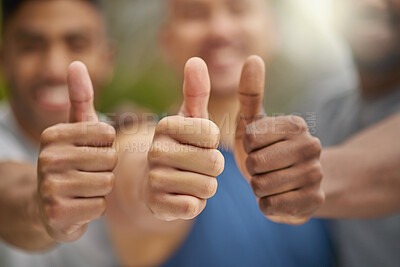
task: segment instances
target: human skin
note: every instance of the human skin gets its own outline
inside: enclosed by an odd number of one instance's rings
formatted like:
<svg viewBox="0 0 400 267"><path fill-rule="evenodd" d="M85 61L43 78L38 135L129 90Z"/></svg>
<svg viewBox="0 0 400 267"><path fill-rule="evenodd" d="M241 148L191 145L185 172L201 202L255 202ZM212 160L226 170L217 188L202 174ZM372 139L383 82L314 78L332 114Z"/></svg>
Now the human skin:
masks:
<svg viewBox="0 0 400 267"><path fill-rule="evenodd" d="M244 149L239 154L238 164L247 179L253 186L256 195L266 203L271 202L278 209L260 206L266 216L280 222L296 224L306 221L312 215L331 218L340 217L341 206L348 205L347 216L354 216L352 209L360 210L361 201L341 202L345 195L352 196L347 189L357 187L357 181L346 189L344 181L351 183L353 177L360 174L359 179L365 181L364 185L369 187L380 178L378 170L386 170L392 179L386 188L392 187L390 196L382 202L383 198L368 199L378 206L391 202L391 207L396 207L396 164L380 164L387 161L385 154L388 150L380 146L371 146L377 139L365 138L364 143L370 150L380 150L381 160L367 167L361 163L368 153L356 153L360 157L358 167L348 164L339 169L337 164L349 159L349 151L354 151L354 147L338 146L334 148L322 149L321 163L317 159L320 151L319 142L305 131L304 121L293 116L273 118L263 117L258 104L248 106L256 108L251 113L248 126L243 122L244 132L251 133L244 139L240 134L235 146L236 116L240 111L239 92L240 72L247 56L255 53L268 60L271 50L250 48L251 44L246 45L246 41L257 42L265 42L274 38L257 39L257 36L265 36L268 28L266 24L266 9L262 9L261 2L253 1L246 2L251 9L243 9L242 16L236 16L229 10L236 10L234 1L210 1L172 0L167 2L166 21L161 29L160 38L167 60L180 72L187 59L194 56L223 53L235 53L231 56L236 58L241 54L242 62L237 63L239 71L233 71L219 72L210 67L211 91L208 107L210 117L221 129L221 144L230 149ZM148 166L137 175L128 172L132 169L139 168L147 163L147 149L138 153L129 153L125 159L132 162L133 166L122 172L115 186L120 198L115 205L119 207L118 221L108 218L113 225L112 238L118 253L123 262L131 266L156 266L164 262L184 240L192 225L193 220L178 220L171 222L164 222L155 218L145 205L146 177L149 170L156 169ZM286 139L292 139L287 151L297 147L298 154L291 153L290 160L297 163L287 170L276 170L269 174L259 174L264 162L250 161L246 164L247 153L252 154L253 147L262 147L265 152L274 151L253 158L273 160L270 156L279 151L270 142L278 136L276 129L282 133L281 124L286 124L289 130L287 136L280 136ZM175 209L173 205L156 210L160 217L166 219L189 218L201 211L205 202L198 198L192 206L190 214L173 213ZM151 147L154 126L145 127L130 138L123 137L122 143L131 143L137 140ZM380 142L386 139L393 144L393 133L382 128ZM323 195L319 186L321 182L321 165L326 168L322 182L322 188L326 196L325 204L321 205ZM351 199L366 199L369 191L361 190L351 192L359 192ZM242 22L256 23L260 26L246 31L246 27L239 26ZM369 209L369 216L377 216L379 209ZM379 196L384 197L388 191L381 185ZM228 80L226 85L219 86L217 80ZM303 157L309 158L303 166L298 160ZM233 39L240 39L243 45L237 47ZM222 123L228 113L227 126ZM194 23L197 31L189 31ZM257 43L256 48L269 46ZM155 202L149 206L163 207ZM153 253L154 244L158 244L156 249L157 253ZM262 131L264 123L268 126L266 131ZM280 209L279 216L271 215ZM395 149L390 154L397 158ZM261 98L258 91L256 103ZM363 133L354 137L354 141L358 139ZM384 212L393 212L395 209L388 209ZM388 128L394 125L385 122ZM159 190L165 194L169 190ZM298 187L302 190L290 190ZM195 11L200 7L201 13ZM373 130L375 126L364 131ZM255 133L258 138L252 138ZM159 133L156 140L161 138ZM196 8L191 7L192 2ZM207 64L208 58L204 56ZM290 204L295 202L298 206ZM168 136L165 140L171 140Z"/></svg>
<svg viewBox="0 0 400 267"><path fill-rule="evenodd" d="M37 167L27 164L11 162L5 162L0 165L5 177L1 188L9 198L2 198L1 207L12 216L2 218L1 228L2 238L9 243L21 248L29 250L42 250L50 247L57 242L71 242L76 240L84 234L89 222L101 217L105 213L106 205L105 197L111 192L114 184L114 176L113 171L117 163L117 153L113 147L116 133L113 127L105 123L99 122L94 106L94 94L88 71L84 64L80 62L73 62L69 68L68 75L68 87L71 106L69 122L52 126L43 131L40 142L40 149ZM27 234L30 238L21 238L21 233ZM22 186L21 181L26 181L28 185ZM6 224L12 219L12 227ZM14 169L19 165L18 172ZM16 193L19 198L13 197ZM33 174L37 172L37 178Z"/></svg>
<svg viewBox="0 0 400 267"><path fill-rule="evenodd" d="M320 187L322 176L322 169L319 160L321 145L318 139L309 134L304 120L295 116L272 118L262 115L263 109L262 104L263 100L265 67L261 58L252 56L245 62L238 94L241 105L238 129L236 133L235 157L239 167L252 186L255 194L259 199L260 209L269 219L280 223L301 224L307 222L324 201L324 194ZM217 187L217 180L208 178L217 176L223 171L223 159L217 150L219 138L219 129L215 124L208 125L203 121L198 119L192 122L193 118L207 118L207 109L210 89L206 65L199 60L190 60L186 66L186 70L195 68L197 73L196 77L191 77L185 72L184 99L180 114L185 117L190 117L184 120L178 117L168 117L158 124L153 142L149 152L149 171L146 190L146 203L153 213L159 218L167 221L181 219L189 220L195 218L206 207L206 200L215 194ZM266 131L265 125L276 126L274 130ZM186 86L194 88L190 91L186 90ZM206 162L212 162L212 170ZM218 134L217 136L208 134L209 132ZM187 145L195 146L190 150ZM168 149L159 150L163 146ZM204 152L198 148L205 148Z"/></svg>
<svg viewBox="0 0 400 267"><path fill-rule="evenodd" d="M399 188L399 167L397 163L400 157L399 150L398 134L400 125L400 117L398 113L372 125L350 137L336 146L324 148L321 157L324 173L322 187L326 194L326 201L322 208L316 212L316 216L324 218L355 219L372 219L390 216L400 211ZM360 81L360 97L371 101L389 94L398 89L400 69L399 47L400 41L400 29L397 22L400 17L400 2L391 0L362 0L358 1L337 1L337 5L347 7L347 15L342 22L341 32L349 44L355 60Z"/></svg>
<svg viewBox="0 0 400 267"><path fill-rule="evenodd" d="M38 174L39 209L41 217L48 234L57 242L72 242L80 238L86 231L88 223L103 216L106 209L106 201L105 197L111 193L115 180L113 171L117 163L117 153L113 146L116 134L114 127L99 121L94 105L94 94L89 75L85 65L80 62L73 62L69 68L68 75L68 86L71 105L69 122L49 127L42 134L37 170Z"/></svg>
<svg viewBox="0 0 400 267"><path fill-rule="evenodd" d="M225 62L218 55L222 54L241 59L231 64L237 67L224 71L213 71L214 67L209 67L211 80L211 94L208 107L210 117L221 129L221 144L233 151L235 147L236 115L240 109L238 90L241 70L247 55L257 54L266 60L271 56L274 38L265 32L257 31L258 27L247 28L243 25L263 25L262 29L274 29L268 22L268 10L259 1L242 1L172 0L166 2L166 20L160 31L160 42L167 60L180 72L187 59L194 56L202 56L208 64L209 55L216 55L216 59L222 66ZM341 202L352 194L343 185L354 182L350 188L355 188L359 182L352 178L356 176L365 182L365 187L373 188L372 184L380 179L380 170L392 175L388 175L388 185L379 187L379 198L368 200L378 206L391 203L389 207L397 207L398 201L395 195L397 186L396 169L397 164L384 164L391 155L396 159L396 150L388 150L396 141L391 131L381 130L379 139L364 138L363 144L371 150L379 152L381 160L367 166L360 163L371 153L356 153L359 157L358 166L348 164L339 169L337 163L343 164L344 159L350 157L349 151L354 151L354 146L347 146L351 142L332 148L322 148L321 165L325 169L322 181L322 188L326 196L325 204L316 209L320 205L322 194L317 188L320 180L321 170L316 160L306 168L291 168L291 171L283 170L270 175L265 175L265 179L257 179L260 183L252 183L256 196L268 199L268 193L278 193L282 196L290 192L278 190L289 190L299 186L297 182L310 181L311 193L303 195L301 203L307 203L310 198L319 205L311 205L309 210L301 216L293 216L291 223L302 223L312 215L330 218L354 217L356 213L351 213L351 209L360 211L363 204L361 201ZM131 248L145 239L150 248L153 241L169 243L170 238L164 233L157 235L156 227L152 228L150 212L147 220L138 220L128 213L146 208L141 204L138 209L128 205L121 214L125 219L126 229L133 225L130 236L123 236L123 232L116 229L114 233L117 237L114 242ZM144 199L144 193L139 192L145 185L146 170L138 176L128 175L117 183L118 190L126 192L120 195L125 197L126 203L140 203L132 200ZM282 123L286 123L299 129L305 129L304 121L296 117L280 117L278 118L264 118L247 126L250 133L255 133L254 129L263 129L254 125L264 124L271 125L268 132L258 132L261 144L268 145L269 136L276 137L271 130ZM121 250L122 257L132 265L139 260L138 266L148 263L160 264L171 252L166 244L163 248L159 246L158 251L164 251L163 256L153 261L154 258L145 256L146 247L142 246L140 254L132 255L129 250ZM299 131L298 137L302 137L315 153L306 154L310 152L305 145L302 154L316 159L318 154L318 142L309 136L306 131ZM297 214L300 210L281 197L270 197L276 206L287 213ZM132 191L118 183L124 181L138 180L139 186L138 198L128 197ZM181 232L178 225L171 233L178 233L184 236L172 241L175 247L179 240L183 241L192 221L188 222ZM387 216L397 209L369 209L369 214L360 214L356 216L378 216L384 210ZM150 146L152 139L152 131L143 131L138 138ZM368 199L368 191L362 190L353 191L357 193L351 199ZM245 161L238 159L238 164L251 183ZM386 138L391 145L379 146L371 146L377 142L383 142ZM146 152L137 156L143 165L146 161ZM387 128L393 127L396 119L384 122ZM342 206L350 208L345 213L339 214ZM252 152L251 142L246 141L248 152ZM362 130L353 140L353 142L365 134ZM140 229L146 229L147 237L140 235ZM250 161L248 165L253 172L256 165ZM228 82L221 87L218 81L224 79ZM374 125L364 131L369 132L378 125ZM163 224L159 221L153 221L160 228ZM231 13L231 10L240 10L244 13ZM265 209L266 217L270 217L269 210ZM272 217L279 221L285 216ZM248 8L239 9L244 2ZM237 38L242 45L235 45ZM305 185L300 191L307 192ZM203 207L198 205L197 213ZM173 223L183 223L180 219ZM384 202L380 201L386 196L388 196ZM264 176L254 172L255 176ZM260 161L258 165L266 165ZM267 38L259 39L260 35ZM385 190L392 186L391 191ZM290 138L296 138L293 133ZM294 198L288 197L295 203ZM125 202L121 199L119 203Z"/></svg>
<svg viewBox="0 0 400 267"><path fill-rule="evenodd" d="M78 0L70 1L66 0L48 1L33 0L24 2L18 10L7 21L4 27L3 40L1 47L2 70L9 94L9 101L15 117L27 136L34 144L38 144L43 130L55 124L68 121L68 113L70 107L66 77L68 67L74 60L80 60L87 65L94 85L95 95L99 92L99 88L109 81L112 74L114 53L107 36L104 19L98 10L91 4L85 1Z"/></svg>
<svg viewBox="0 0 400 267"><path fill-rule="evenodd" d="M49 127L61 123L67 123L69 119L70 101L68 94L67 77L67 70L70 63L77 59L84 61L89 66L89 71L94 83L95 92L112 76L114 51L108 40L103 18L98 9L85 1L77 1L58 0L56 1L26 1L10 18L4 26L3 39L1 47L1 61L3 74L8 88L11 108L19 126L26 138L39 150L42 132ZM32 251L40 251L53 247L55 240L47 232L40 213L37 167L33 163L9 161L0 163L1 180L0 189L2 197L0 201L1 213L9 216L1 216L0 223L0 236L3 241L22 249ZM104 125L98 129L104 131ZM38 103L38 95L42 101ZM43 172L43 176L49 176Z"/></svg>
<svg viewBox="0 0 400 267"><path fill-rule="evenodd" d="M322 149L321 161L324 168L324 176L322 187L326 193L326 202L316 213L316 217L340 219L371 219L384 218L400 212L400 198L399 194L400 186L399 172L400 146L398 139L400 131L400 113L397 113L359 132L342 143L336 146Z"/></svg>

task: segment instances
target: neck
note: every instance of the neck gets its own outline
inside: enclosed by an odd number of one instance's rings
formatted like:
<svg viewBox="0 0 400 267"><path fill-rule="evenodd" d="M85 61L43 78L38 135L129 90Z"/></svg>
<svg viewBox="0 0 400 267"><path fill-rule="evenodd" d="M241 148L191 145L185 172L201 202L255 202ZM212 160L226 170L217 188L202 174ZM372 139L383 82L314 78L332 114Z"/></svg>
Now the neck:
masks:
<svg viewBox="0 0 400 267"><path fill-rule="evenodd" d="M210 97L209 106L210 119L220 128L221 134L221 146L230 150L233 150L234 140L235 136L237 115L240 107L238 99L237 94L231 95L213 95Z"/></svg>
<svg viewBox="0 0 400 267"><path fill-rule="evenodd" d="M396 88L400 83L400 78L399 80L400 72L400 67L397 69L389 72L381 73L373 73L360 71L359 75L360 79L361 91L362 97L366 99L373 99L387 94L396 89Z"/></svg>

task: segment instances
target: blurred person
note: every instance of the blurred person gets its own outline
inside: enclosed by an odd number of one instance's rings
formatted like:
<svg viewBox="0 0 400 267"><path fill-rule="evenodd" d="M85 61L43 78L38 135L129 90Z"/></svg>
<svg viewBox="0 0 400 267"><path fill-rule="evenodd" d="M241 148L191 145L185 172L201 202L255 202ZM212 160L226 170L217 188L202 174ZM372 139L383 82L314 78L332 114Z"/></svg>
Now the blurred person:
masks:
<svg viewBox="0 0 400 267"><path fill-rule="evenodd" d="M261 117L265 70L262 59L250 55L257 54L268 61L274 52L275 41L273 19L267 2L260 0L225 1L221 0L171 0L164 3L164 22L160 30L160 39L164 55L179 74L184 68L184 100L178 116L167 117L159 122L155 129L145 126L138 131L134 139L128 136L120 137L122 148L139 151L122 156L116 172L118 176L107 216L116 253L124 266L330 266L332 261L329 239L323 222L316 220L307 222L323 202L324 196L319 187L322 175L319 161L320 143L307 132L305 122L298 117L284 116L277 118ZM261 118L262 124L279 125L281 133L274 132L257 140L251 139L255 132L245 130L245 125L252 122L254 118ZM237 115L239 111L243 114L237 131ZM220 131L220 154L216 149L218 145L218 127ZM224 160L226 169L219 177ZM143 149L134 146L143 143ZM292 224L301 226L284 225L280 223Z"/></svg>
<svg viewBox="0 0 400 267"><path fill-rule="evenodd" d="M332 231L338 255L339 266L398 266L400 262L400 214L400 179L399 175L400 143L398 139L400 131L400 2L396 0L364 0L360 1L339 1L335 2L341 15L340 30L351 49L358 74L359 82L359 89L339 92L316 106L317 124L316 131L324 146L321 159L324 170L322 186L326 194L326 202L316 214L325 218L342 219L332 222ZM307 111L313 111L310 106Z"/></svg>
<svg viewBox="0 0 400 267"><path fill-rule="evenodd" d="M1 130L2 161L0 167L2 177L0 206L3 214L0 225L1 244L0 249L2 265L11 266L85 266L89 265L104 266L117 265L120 260L126 266L123 256L116 260L112 252L123 248L136 257L148 247L153 261L161 258L181 244L191 228L191 222L183 221L166 223L152 216L145 226L156 230L150 234L140 228L141 240L134 243L134 249L121 242L114 242L115 248L110 247L107 236L107 227L100 221L87 225L104 214L106 206L105 198L111 192L114 182L113 170L116 164L116 151L112 148L115 133L111 126L100 122L93 104L94 96L111 75L113 53L107 38L104 21L97 1L73 0L35 1L3 2L4 18L4 40L2 48L2 61L4 74L9 90L9 104L3 103ZM268 240L268 256L291 249L294 257L287 260L285 254L268 261L272 264L298 265L298 259L306 265L313 261L327 262L325 255L317 252L318 260L313 257L318 249L325 253L326 245L322 227L310 230L311 224L300 231L297 238L313 238L313 245L305 251L301 245L291 246L290 241L285 239L277 248ZM321 175L318 160L320 145L303 130L300 140L311 141L312 152L304 165L315 168L315 176L312 180L314 187L305 193L311 197L305 208L298 207L306 213L292 223L298 224L307 221L312 210L318 207L323 200L319 187ZM191 160L202 162L201 171L209 174L202 177L212 182L211 175L218 175L223 168L223 158L215 149L219 142L219 129L207 134L203 131L200 136L192 136L193 142L198 138L205 140L208 147ZM189 98L197 90L196 79L200 77L203 91L208 74L202 63L195 59L188 62L184 89L188 101L184 107L197 109L198 100ZM107 201L108 212L107 217L112 231L124 230L122 236L129 236L130 230L125 228L119 210L136 202L118 203L126 196L117 190ZM262 239L255 232L248 235L236 230L236 250L245 242L252 245L241 258L250 264L259 265L269 259L249 241ZM139 160L127 161L122 157L116 175L129 175L137 163L136 176L146 172L145 165ZM213 254L221 264L239 263L231 256ZM243 75L244 79L251 78L251 69L254 64L262 69L260 61L253 59ZM252 212L259 217L250 228L261 223L262 215L253 204ZM211 121L192 119L213 128ZM275 231L263 233L265 241ZM136 221L145 221L144 216L135 216ZM210 196L210 186L202 194ZM78 62L70 64L73 60L81 60L88 66ZM180 162L183 166L188 164L183 157ZM125 186L132 191L142 188ZM300 154L292 160L302 160ZM77 241L69 245L61 243ZM185 259L191 256L183 252ZM138 215L131 211L130 216ZM138 256L135 261L142 260ZM217 157L215 162L210 159Z"/></svg>
<svg viewBox="0 0 400 267"><path fill-rule="evenodd" d="M317 112L317 132L326 147L322 150L321 161L324 172L322 188L326 195L326 202L314 213L315 217L358 219L358 220L334 223L335 237L340 241L337 246L341 265L348 266L362 264L368 266L396 266L398 246L399 181L398 176L400 117L398 113L397 61L397 19L393 12L398 10L395 2L365 2L351 2L364 12L352 18L360 21L346 26L360 71L362 94L346 92L340 97L323 104ZM243 78L244 83L239 87L238 68L235 62L245 61L245 52L241 60L237 60L239 53L225 57L229 53L244 51L252 45L261 44L253 37L266 36L262 34L249 35L241 26L247 25L256 32L257 27L247 20L242 24L227 20L229 12L223 9L222 1L177 1L167 1L168 15L161 32L161 38L167 59L179 70L190 56L200 56L210 65L211 89L209 106L210 117L221 128L221 147L233 150L241 147L240 142L235 144L234 134L236 126L234 117L229 123L221 110L245 113L250 111L248 119L258 112L260 93L249 90L259 88L261 64L249 63L253 79ZM233 188L237 170L227 152L223 151L226 162L225 172L218 180L218 193L206 202L194 188L188 188L187 180L180 182L170 176L176 166L162 157L176 158L173 153L158 151L157 146L181 143L180 138L167 133L168 123L159 125L149 155L150 174L147 181L137 183L141 187L147 187L147 194L140 196L146 200L149 207L157 216L167 221L182 218L188 219L196 217L196 221L181 229L176 226L174 242L169 243L166 231L154 236L146 241L159 239L161 243L174 244L164 251L161 244L158 251L163 251L169 265L214 264L218 258L213 258L214 253L221 255L221 264L250 264L258 257L245 257L247 245L234 253L235 242L233 238L237 233L231 230L225 234L230 237L220 244L218 239L226 232L210 225L209 218L223 214L223 218L211 221L217 225L220 221L224 230L241 220L228 220L227 210L237 212L243 203L243 196L234 209L224 209L229 205L217 202L222 195ZM278 191L283 187L293 185L290 178L305 179L310 177L298 170L291 173L272 171L259 175L253 167L258 167L259 171L274 163L272 153L267 147L258 150L268 158L263 162L261 154L258 166L251 157L246 166L241 162L240 151L236 151L238 165L251 184L256 195L262 199L275 199L261 193ZM204 117L208 84L203 84L205 90L195 96L186 94L181 114L193 117ZM252 138L246 139L244 144L251 153L251 144L258 148L270 137L267 119L263 118L247 126L246 133L252 133ZM132 229L131 237L122 231L115 231L115 243L128 245L143 239L141 229L152 231L151 225L145 220L137 223L137 229ZM140 255L134 255L133 250L124 250L121 245L119 252L124 262L149 262L145 246L141 246ZM377 37L369 32L371 24L363 24L370 13L372 19L384 18L379 25L386 25L383 37ZM244 15L240 11L252 9L251 1L232 1L229 11ZM297 206L282 197L269 205L280 205L280 211L293 209ZM271 217L261 200L260 207L266 218L294 223L286 216ZM282 241L287 240L292 244L293 232L286 236L287 229L278 231ZM389 15L382 16L374 14L374 3L388 11ZM230 87L218 86L219 76L237 85ZM187 158L193 158L193 166L187 165L185 170L190 171L202 162L188 154ZM191 204L190 212L181 212L182 203ZM248 53L259 53L267 61L270 54L264 54L254 48ZM204 68L197 83L207 80ZM175 193L176 203L168 198L168 193ZM280 256L269 258L271 265L275 258L278 266ZM150 262L160 262L164 258L152 258ZM238 103L238 87L243 108ZM249 179L248 170L257 174ZM251 13L251 19L257 19L256 13ZM277 126L283 121L276 120L273 125ZM232 203L233 196L223 203ZM280 244L274 241L279 254ZM218 211L216 205L226 205ZM270 49L274 42L269 38ZM250 81L251 86L246 86L246 80ZM178 171L175 176L184 177ZM297 266L303 262L297 258ZM294 252L285 259L290 260ZM145 152L142 162L146 163ZM225 253L218 251L222 246ZM222 76L235 72L232 76ZM235 101L228 101L231 96ZM127 207L126 211L135 209ZM270 28L264 25L263 30ZM173 183L176 187L167 186Z"/></svg>
<svg viewBox="0 0 400 267"><path fill-rule="evenodd" d="M87 65L94 84L95 94L111 77L113 69L113 49L107 35L105 21L98 1L79 0L29 1L2 0L3 21L3 39L1 47L1 58L3 74L8 90L8 100L1 103L0 124L0 266L109 266L114 264L112 252L107 246L106 230L101 221L91 224L87 234L75 244L59 244L55 243L72 241L83 235L89 222L104 214L104 197L111 190L114 178L112 172L116 161L115 153L111 147L115 134L114 128L104 123L99 123L93 107L93 89L88 85L86 68L80 63L71 64L67 83L67 69L72 61L81 60ZM83 132L84 127L88 133Z"/></svg>

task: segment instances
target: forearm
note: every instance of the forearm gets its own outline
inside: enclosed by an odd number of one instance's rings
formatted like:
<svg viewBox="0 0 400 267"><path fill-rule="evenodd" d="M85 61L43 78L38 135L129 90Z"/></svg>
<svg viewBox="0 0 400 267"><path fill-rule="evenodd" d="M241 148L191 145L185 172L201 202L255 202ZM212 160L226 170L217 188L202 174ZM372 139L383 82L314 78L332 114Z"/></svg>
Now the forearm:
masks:
<svg viewBox="0 0 400 267"><path fill-rule="evenodd" d="M116 223L120 229L126 226L126 231L131 231L151 234L164 234L169 232L173 232L182 227L179 223L167 222L158 219L154 216L146 205L144 200L145 196L146 177L148 176L148 167L147 154L153 137L154 129L152 125L142 124L137 133L131 134L119 134L116 144L115 144L119 153L119 161L115 171L116 183L113 191L107 200L108 204L107 217L112 224Z"/></svg>
<svg viewBox="0 0 400 267"><path fill-rule="evenodd" d="M347 149L344 147L337 147L324 150L321 159L324 171L324 178L322 183L322 187L326 195L326 200L324 205L315 213L319 217L328 218L363 219L385 217L400 211L400 181L399 172L394 170L395 165L390 166L390 164L369 154L367 150L361 150Z"/></svg>
<svg viewBox="0 0 400 267"><path fill-rule="evenodd" d="M322 187L326 195L326 200L324 206L315 214L319 217L330 218L345 218L352 219L375 218L389 216L400 211L400 144L399 140L400 132L400 116L396 115L367 129L351 138L339 146L324 149L321 156L321 160L324 172Z"/></svg>
<svg viewBox="0 0 400 267"><path fill-rule="evenodd" d="M49 237L41 221L39 212L37 196L36 167L28 164L14 163L8 162L6 163L0 163L0 215L0 238L7 243L20 249L33 252L45 250L55 245L54 240Z"/></svg>

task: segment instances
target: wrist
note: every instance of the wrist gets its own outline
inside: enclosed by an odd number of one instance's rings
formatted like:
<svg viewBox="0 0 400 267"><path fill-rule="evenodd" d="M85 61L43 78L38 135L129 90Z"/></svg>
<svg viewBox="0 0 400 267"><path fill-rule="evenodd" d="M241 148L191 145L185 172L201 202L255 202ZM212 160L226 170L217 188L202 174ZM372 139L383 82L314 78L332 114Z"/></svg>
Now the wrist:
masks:
<svg viewBox="0 0 400 267"><path fill-rule="evenodd" d="M39 197L37 193L38 192L34 192L31 197L27 200L25 209L26 219L32 227L32 228L35 232L48 234L45 227L40 213L39 204Z"/></svg>

